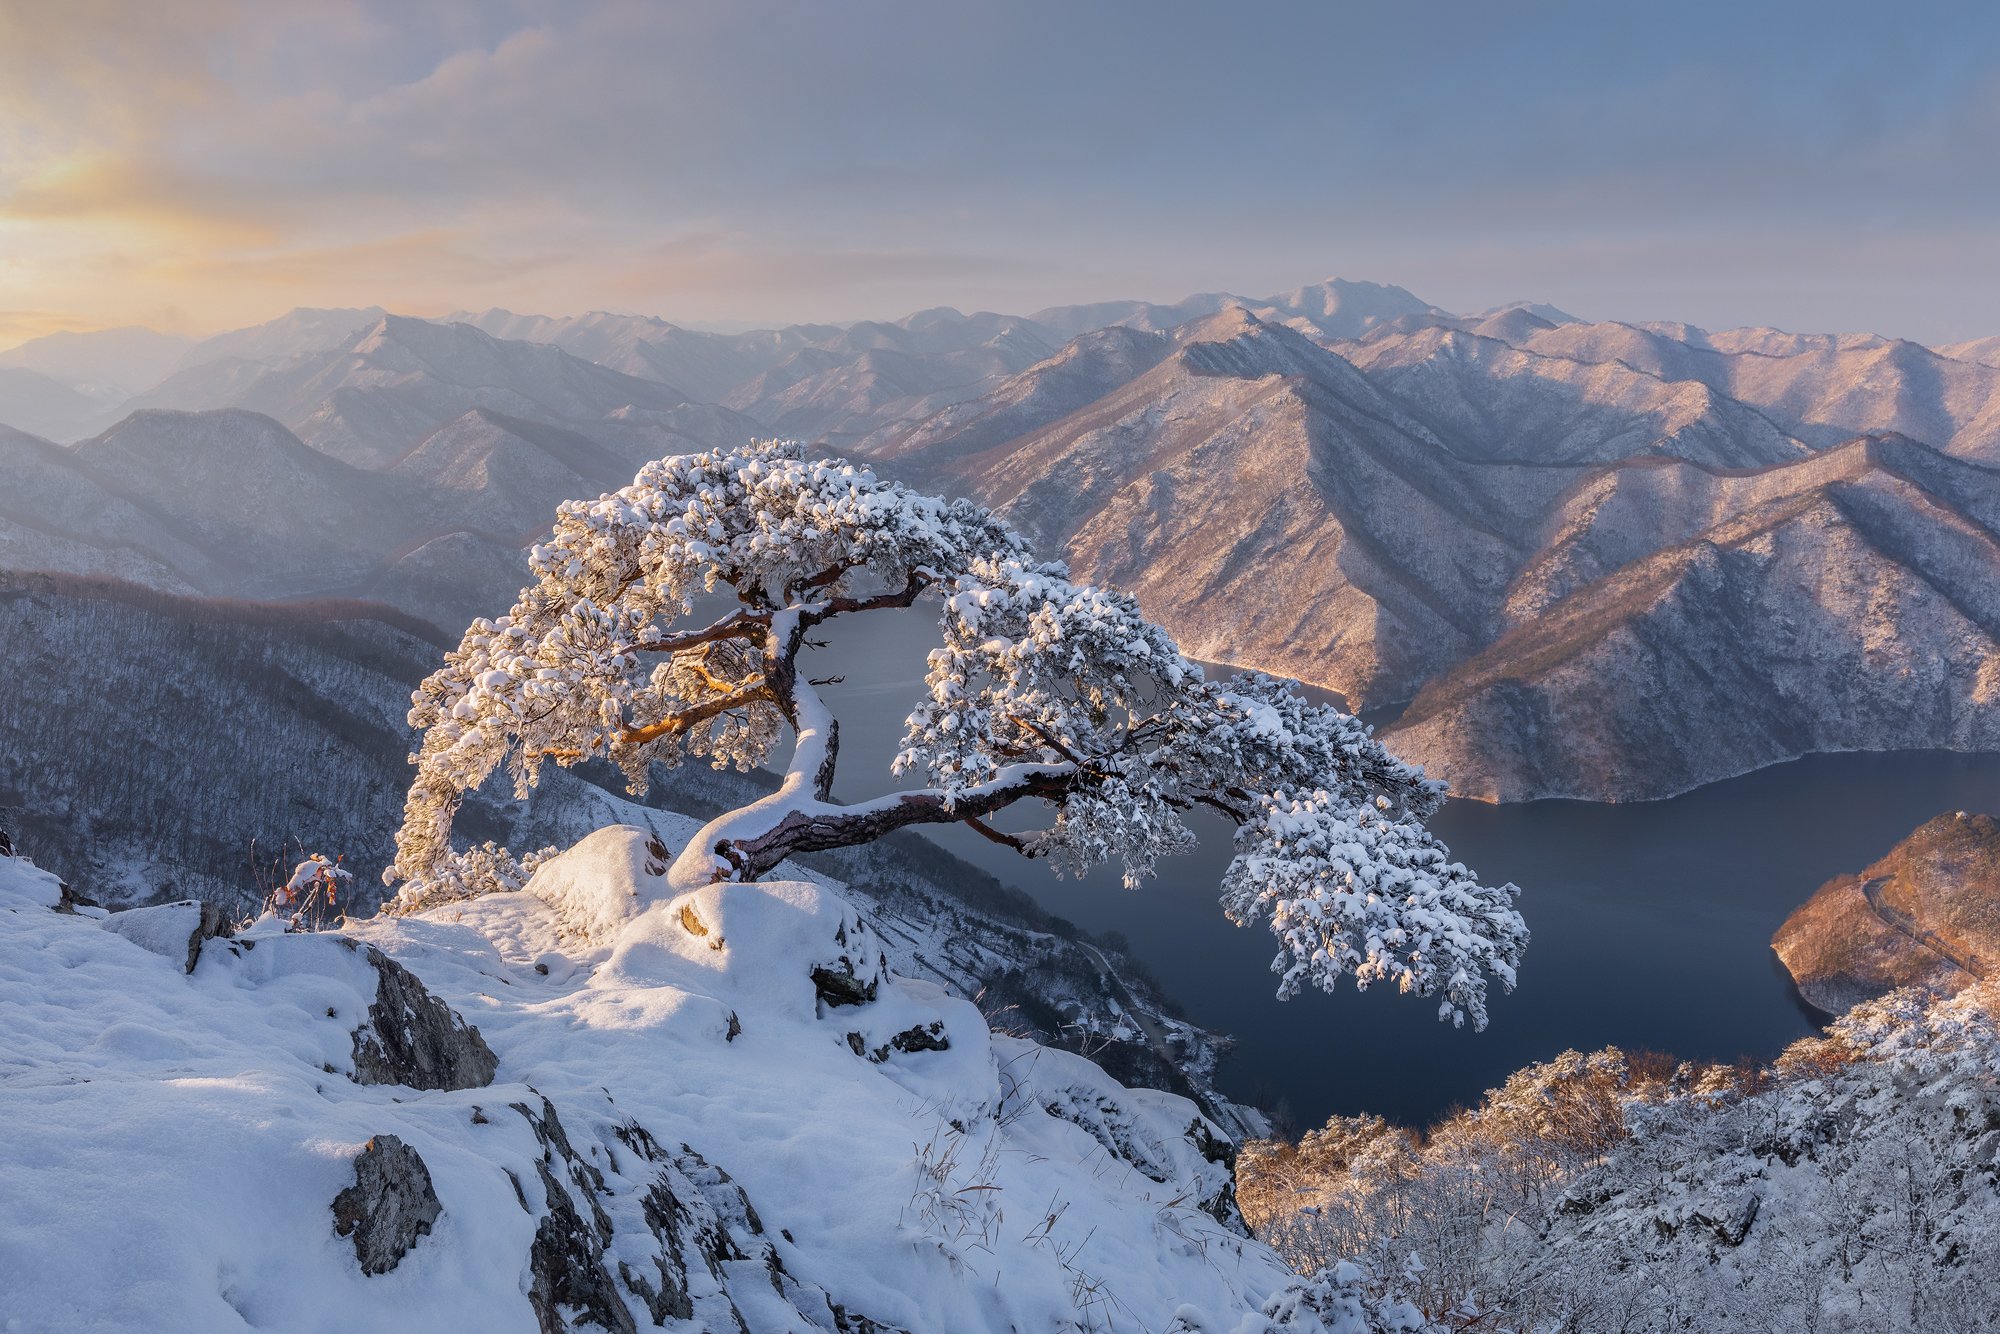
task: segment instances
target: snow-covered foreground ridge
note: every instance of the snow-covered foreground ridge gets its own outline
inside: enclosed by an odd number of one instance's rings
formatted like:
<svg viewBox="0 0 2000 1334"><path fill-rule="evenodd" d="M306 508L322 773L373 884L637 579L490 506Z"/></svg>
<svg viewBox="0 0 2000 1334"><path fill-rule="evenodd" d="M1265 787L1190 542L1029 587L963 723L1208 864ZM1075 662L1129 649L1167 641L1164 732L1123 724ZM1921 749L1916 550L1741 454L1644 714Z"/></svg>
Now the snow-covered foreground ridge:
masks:
<svg viewBox="0 0 2000 1334"><path fill-rule="evenodd" d="M1085 1059L991 1032L977 1008L931 984L891 975L872 929L833 888L803 880L669 890L666 848L645 831L613 826L543 866L526 889L354 925L347 936L278 933L266 926L189 945L202 914L176 905L111 915L71 903L55 878L17 857L0 864L0 1284L6 1329L727 1330L1345 1329L1353 1297L1328 1282L1303 1287L1272 1251L1243 1235L1233 1200L1230 1145L1192 1103L1170 1094L1122 1087Z"/></svg>

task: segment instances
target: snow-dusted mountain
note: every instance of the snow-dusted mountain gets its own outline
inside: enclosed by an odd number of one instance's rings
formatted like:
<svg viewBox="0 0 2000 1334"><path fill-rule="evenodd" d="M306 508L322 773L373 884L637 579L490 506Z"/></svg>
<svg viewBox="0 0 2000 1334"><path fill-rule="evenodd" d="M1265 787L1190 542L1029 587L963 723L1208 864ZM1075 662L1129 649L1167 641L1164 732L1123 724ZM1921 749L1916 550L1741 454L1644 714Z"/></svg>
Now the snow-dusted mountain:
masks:
<svg viewBox="0 0 2000 1334"><path fill-rule="evenodd" d="M894 321L714 334L634 315L527 316L494 310L433 323L368 311L304 311L202 344L138 403L260 411L348 469L337 486L304 483L296 450L247 458L220 417L214 458L182 427L187 478L152 477L161 455L88 470L89 448L62 455L9 436L20 484L0 501L0 559L15 566L116 574L171 589L260 596L367 595L448 626L503 604L517 581L518 549L566 495L600 493L651 457L771 434L795 435L996 506L1092 578L1129 587L1199 655L1294 674L1385 709L1423 695L1399 742L1482 795L1652 795L1821 745L1984 745L1988 693L1976 668L1936 706L1912 711L1918 680L1866 645L1890 632L1917 635L1913 654L1981 652L1992 627L1977 597L1930 616L1855 597L1808 612L1857 675L1795 692L1777 633L1820 560L1840 560L1890 589L1944 587L1982 576L1993 473L1975 465L2000 457L2000 367L1981 341L1934 350L1879 336L1587 321L1533 302L1453 316L1398 288L1335 280L1276 296L1057 308L1029 318L937 308ZM1669 763L1632 777L1635 718L1606 711L1626 691L1700 717L1762 720L1739 730L1677 731ZM1757 625L1720 676L1687 671L1712 646L1692 641L1739 614ZM1734 573L1728 607L1713 602L1693 553L1707 543ZM215 547L239 506L256 506L254 555ZM275 498L298 480L298 541L284 542ZM1538 709L1575 723L1562 739L1525 732ZM106 425L102 404L75 399L65 411ZM1638 612L1626 596L1639 587L1673 592ZM1891 528L1965 540L1891 542Z"/></svg>
<svg viewBox="0 0 2000 1334"><path fill-rule="evenodd" d="M567 499L596 495L626 484L633 470L632 463L588 436L562 428L477 407L437 428L385 470L389 477L408 481L422 498L423 512L440 528L467 528L526 539L545 530L557 506Z"/></svg>
<svg viewBox="0 0 2000 1334"><path fill-rule="evenodd" d="M1244 308L1262 320L1289 325L1313 336L1331 340L1355 338L1384 323L1402 319L1449 318L1448 314L1399 287L1336 278L1261 299L1226 293L1202 293L1168 305L1139 301L1117 301L1046 309L1031 317L1035 323L1068 337L1111 325L1161 333L1233 308Z"/></svg>
<svg viewBox="0 0 2000 1334"><path fill-rule="evenodd" d="M1126 384L1017 438L971 453L954 444L953 428L978 429L974 414L900 443L893 466L935 486L966 491L995 506L1045 548L1065 550L1083 577L1129 589L1199 657L1263 665L1339 688L1359 703L1393 699L1479 642L1478 607L1496 602L1506 567L1519 561L1501 530L1517 522L1500 501L1467 487L1441 444L1348 364L1301 335L1236 308L1180 330L1169 354ZM1071 401L1039 386L1058 366L1031 371L1001 402L1046 415ZM1116 359L1114 374L1145 359Z"/></svg>
<svg viewBox="0 0 2000 1334"><path fill-rule="evenodd" d="M946 404L974 396L988 385L1049 355L1061 346L1064 337L1025 318L940 308L917 313L894 323L867 321L845 326L798 326L730 335L693 331L657 319L606 313L559 319L494 310L451 316L498 337L546 343L625 373L685 388L693 397L739 410L762 432L827 440L836 448L857 437L925 415Z"/></svg>
<svg viewBox="0 0 2000 1334"><path fill-rule="evenodd" d="M27 433L55 439L72 439L93 429L106 413L107 405L97 398L37 370L19 366L0 366L0 422Z"/></svg>
<svg viewBox="0 0 2000 1334"><path fill-rule="evenodd" d="M1653 798L1815 750L2000 748L2000 544L1995 535L2000 474L1954 462L1912 442L1888 436L1850 443L1813 460L1754 476L1690 482L1664 467L1632 480L1626 467L1580 498L1559 541L1509 590L1517 611L1502 638L1429 683L1387 734L1390 744L1466 794L1500 801L1552 796ZM1635 533L1615 525L1615 506L1645 518L1644 544L1659 547L1585 583L1602 530L1628 552ZM1719 508L1721 520L1677 542L1684 496L1704 490L1695 508Z"/></svg>
<svg viewBox="0 0 2000 1334"><path fill-rule="evenodd" d="M1811 451L1761 412L1694 379L1673 380L1635 370L1618 360L1588 361L1538 354L1516 345L1557 326L1533 327L1534 317L1516 310L1462 329L1437 324L1414 332L1376 337L1343 352L1381 388L1440 435L1475 457L1533 463L1611 462L1657 454L1723 468L1757 467L1799 459Z"/></svg>
<svg viewBox="0 0 2000 1334"><path fill-rule="evenodd" d="M128 579L163 591L254 598L370 597L453 629L476 615L503 609L522 582L522 545L544 529L561 499L596 494L629 479L633 466L595 441L558 427L475 409L433 431L387 470L359 469L312 449L268 416L236 409L194 413L143 409L101 435L67 448L0 428L0 463L12 484L0 492L0 570L43 570Z"/></svg>
<svg viewBox="0 0 2000 1334"><path fill-rule="evenodd" d="M661 384L626 376L543 345L500 340L465 327L385 315L336 348L306 355L231 381L226 404L213 402L216 366L238 363L209 363L172 378L130 406L184 408L227 406L248 408L279 419L314 447L344 462L379 467L399 457L444 421L480 407L554 423L587 426L623 412L671 413L688 402L685 394Z"/></svg>
<svg viewBox="0 0 2000 1334"><path fill-rule="evenodd" d="M303 356L339 348L382 320L389 312L380 307L359 308L298 308L267 322L214 335L186 349L174 369L189 370L213 362L246 361L269 367L282 366Z"/></svg>
<svg viewBox="0 0 2000 1334"><path fill-rule="evenodd" d="M757 335L731 336L688 330L653 317L594 312L582 316L555 318L492 309L482 312L460 312L447 317L448 321L467 324L497 338L554 345L569 353L629 375L679 386L702 402L720 402L736 386L756 376L805 343L809 336L834 336L839 331L831 327Z"/></svg>
<svg viewBox="0 0 2000 1334"><path fill-rule="evenodd" d="M2000 702L1989 679L2000 609L1984 591L1999 572L2000 473L1899 435L1816 449L1765 412L1697 380L1527 349L1576 330L1517 310L1465 328L1431 325L1328 347L1237 309L1107 356L1106 334L1092 335L985 396L881 442L884 465L992 503L1094 580L1128 587L1199 656L1278 670L1330 686L1361 707L1416 698L1394 743L1465 793L1510 801L1546 795L1656 797L1809 750L1943 746L1985 750L2000 740ZM1813 361L1884 354L1844 338L1797 354Z"/></svg>
<svg viewBox="0 0 2000 1334"><path fill-rule="evenodd" d="M2000 460L2000 369L1944 355L1911 342L1872 335L1795 335L1759 328L1712 335L1692 326L1577 322L1528 332L1514 343L1525 352L1598 366L1617 364L1667 381L1698 383L1765 413L1780 429L1818 448L1866 433L1897 432L1966 458Z"/></svg>
<svg viewBox="0 0 2000 1334"><path fill-rule="evenodd" d="M86 893L110 905L196 896L240 913L258 896L255 871L303 843L346 853L358 874L378 877L407 783L407 693L442 650L424 628L379 606L340 604L288 608L174 598L115 581L4 574L0 582L0 672L15 685L0 694L0 824L48 852L46 860ZM370 903L377 894L364 877L361 891Z"/></svg>
<svg viewBox="0 0 2000 1334"><path fill-rule="evenodd" d="M58 332L36 338L0 353L0 367L26 369L45 375L91 398L103 401L118 401L151 387L178 365L191 347L190 339L135 326L85 332ZM33 429L25 423L15 423L23 429ZM0 412L0 420L12 420Z"/></svg>
<svg viewBox="0 0 2000 1334"><path fill-rule="evenodd" d="M411 543L436 534L427 499L416 485L352 467L306 445L269 416L238 410L186 413L146 409L75 447L60 447L17 434L0 436L12 486L0 494L0 543L8 567L116 575L167 590L256 597L314 596L358 587Z"/></svg>
<svg viewBox="0 0 2000 1334"><path fill-rule="evenodd" d="M1993 367L2000 367L2000 336L1991 336L1936 348L1940 355Z"/></svg>

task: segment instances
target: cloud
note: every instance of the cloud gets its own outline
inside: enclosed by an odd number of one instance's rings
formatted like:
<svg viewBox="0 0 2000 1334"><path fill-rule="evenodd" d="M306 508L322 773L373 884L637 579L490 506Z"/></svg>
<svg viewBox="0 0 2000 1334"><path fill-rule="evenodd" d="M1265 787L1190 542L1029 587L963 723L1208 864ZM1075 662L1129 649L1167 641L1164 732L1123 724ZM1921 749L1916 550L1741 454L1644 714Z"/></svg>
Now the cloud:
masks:
<svg viewBox="0 0 2000 1334"><path fill-rule="evenodd" d="M1604 241L1672 256L1692 286L1776 232L1810 240L1797 253L1887 263L1872 239L1994 227L2000 180L1987 166L2000 139L2000 16L1990 12L1895 14L1862 4L1466 7L1443 32L1426 6L1283 4L1256 22L1198 4L1026 1L1004 7L523 0L178 0L0 0L0 239L34 263L0 261L0 306L80 312L111 324L166 305L218 324L295 303L650 305L689 318L826 318L943 302L1025 308L1064 299L1293 283L1361 263L1438 301L1481 245L1524 279L1561 270L1541 257ZM1591 280L1606 294L1652 276L1597 267ZM2000 305L2000 276L1966 275L1960 285Z"/></svg>
<svg viewBox="0 0 2000 1334"><path fill-rule="evenodd" d="M29 340L62 330L88 326L89 322L80 319L76 313L56 310L20 310L0 309L0 348L7 348Z"/></svg>
<svg viewBox="0 0 2000 1334"><path fill-rule="evenodd" d="M833 290L856 293L870 285L968 281L1010 276L1032 271L1032 266L1014 258L966 252L884 248L834 248L761 243L748 238L706 234L679 238L644 248L616 270L620 278L641 290L659 293L765 295Z"/></svg>

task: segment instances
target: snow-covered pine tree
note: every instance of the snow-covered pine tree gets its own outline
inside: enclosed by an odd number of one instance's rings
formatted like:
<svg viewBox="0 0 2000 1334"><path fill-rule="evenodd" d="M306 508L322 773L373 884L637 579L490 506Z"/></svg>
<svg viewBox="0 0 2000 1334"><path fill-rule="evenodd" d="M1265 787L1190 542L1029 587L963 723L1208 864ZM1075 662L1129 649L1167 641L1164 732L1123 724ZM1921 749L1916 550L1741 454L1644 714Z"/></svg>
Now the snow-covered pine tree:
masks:
<svg viewBox="0 0 2000 1334"><path fill-rule="evenodd" d="M1223 911L1239 925L1266 919L1282 945L1273 967L1287 996L1307 982L1330 990L1342 975L1441 998L1440 1017L1484 1026L1488 977L1510 988L1527 936L1510 886L1485 887L1424 826L1442 798L1441 788L1387 753L1360 722L1265 676L1211 682L1126 595L1069 581L1063 565L1037 560L1017 533L980 506L926 496L838 459L811 459L793 442L766 442L652 462L620 492L561 506L552 534L530 554L534 579L506 617L479 620L414 695L410 723L424 733L389 880L405 908L522 883L531 865L491 846L455 852L450 827L460 798L505 764L523 796L543 765L609 759L642 791L650 765L701 756L717 767L758 765L789 730L794 754L776 792L710 822L679 856L670 873L676 888L762 878L792 854L859 844L911 825L957 822L1070 873L1116 857L1133 885L1194 839L1185 816L1206 807L1237 824L1237 853L1223 880ZM815 628L834 618L911 606L922 598L940 605L942 645L929 656L928 698L909 715L896 769L922 785L852 804L832 798L840 729L801 665ZM1054 812L1045 829L1003 833L989 817L1033 801ZM734 609L707 625L692 622L696 599L733 595Z"/></svg>

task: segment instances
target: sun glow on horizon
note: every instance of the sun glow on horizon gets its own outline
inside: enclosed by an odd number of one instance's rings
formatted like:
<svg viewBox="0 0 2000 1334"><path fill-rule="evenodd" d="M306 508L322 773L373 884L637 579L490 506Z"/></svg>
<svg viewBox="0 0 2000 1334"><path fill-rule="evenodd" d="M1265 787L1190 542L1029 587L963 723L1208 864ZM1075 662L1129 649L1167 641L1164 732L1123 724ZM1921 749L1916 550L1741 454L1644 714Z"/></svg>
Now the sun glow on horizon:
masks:
<svg viewBox="0 0 2000 1334"><path fill-rule="evenodd" d="M197 0L167 7L126 0L0 0L0 343L52 330L146 323L199 333L266 320L297 306L641 311L692 326L892 318L933 305L1012 311L1133 296L1172 301L1194 291L1276 292L1331 272L1399 284L1438 304L1471 311L1525 299L1622 318L1881 332L1936 343L1985 335L2000 292L2000 236L1988 162L2000 137L2000 26L1825 0L1842 18L1815 22L1715 3L1706 18L1617 7L1519 12L1469 6L1445 36L1420 8L1296 4L1276 45L1267 24L1221 24L1202 6L1112 1L1081 11L1043 0L998 9L892 6L648 6L601 0L521 8L452 0L413 9L384 0ZM1256 135L1206 94L1221 70L1255 93ZM1117 71L1138 57L1151 75L1143 116ZM1856 69L1871 89L1865 115L1855 112ZM1424 97L1409 97L1413 69L1427 71Z"/></svg>

